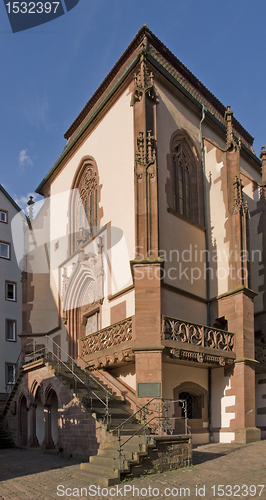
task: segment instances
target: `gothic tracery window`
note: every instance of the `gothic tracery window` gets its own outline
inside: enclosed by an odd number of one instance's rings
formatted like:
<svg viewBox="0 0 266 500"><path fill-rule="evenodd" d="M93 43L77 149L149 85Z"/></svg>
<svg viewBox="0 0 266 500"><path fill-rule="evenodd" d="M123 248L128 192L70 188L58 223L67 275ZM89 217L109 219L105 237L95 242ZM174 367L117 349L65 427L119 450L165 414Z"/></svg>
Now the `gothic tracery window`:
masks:
<svg viewBox="0 0 266 500"><path fill-rule="evenodd" d="M71 245L70 253L76 251L80 245L94 236L97 231L98 221L99 182L96 164L95 165L94 159L83 164L74 183L74 190L71 202L71 219L70 223Z"/></svg>
<svg viewBox="0 0 266 500"><path fill-rule="evenodd" d="M171 203L170 207L178 214L202 226L204 225L203 189L203 180L201 163L199 154L192 140L185 130L179 130L174 136L171 141L171 172L170 176L171 180Z"/></svg>
<svg viewBox="0 0 266 500"><path fill-rule="evenodd" d="M174 193L174 209L182 215L184 215L190 219L190 194L191 190L190 185L191 170L191 166L188 153L185 146L184 141L174 147L173 156L173 169L174 187L173 185Z"/></svg>
<svg viewBox="0 0 266 500"><path fill-rule="evenodd" d="M79 230L85 230L86 234L86 239L93 236L94 231L95 232L94 228L97 227L97 183L97 174L95 169L91 165L87 165L86 167L79 186L79 192L80 196L79 203Z"/></svg>

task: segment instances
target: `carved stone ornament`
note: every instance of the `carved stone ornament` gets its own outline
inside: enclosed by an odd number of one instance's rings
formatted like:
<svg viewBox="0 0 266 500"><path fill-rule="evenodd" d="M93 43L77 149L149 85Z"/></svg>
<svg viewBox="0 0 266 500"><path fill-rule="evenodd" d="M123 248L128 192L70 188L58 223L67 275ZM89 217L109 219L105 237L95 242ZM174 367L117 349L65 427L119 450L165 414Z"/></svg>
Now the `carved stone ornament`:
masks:
<svg viewBox="0 0 266 500"><path fill-rule="evenodd" d="M126 349L114 354L103 356L99 358L97 358L89 362L88 365L89 370L94 370L107 367L118 363L131 362L134 360L134 354L131 349Z"/></svg>
<svg viewBox="0 0 266 500"><path fill-rule="evenodd" d="M236 138L234 135L233 130L233 126L232 122L233 116L233 112L230 107L228 105L225 114L225 119L227 127L226 140L226 150L229 151L236 151L241 149L241 140Z"/></svg>
<svg viewBox="0 0 266 500"><path fill-rule="evenodd" d="M137 148L135 162L135 174L140 180L145 172L151 178L156 177L156 155L155 142L154 138L151 134L151 130L147 132L146 141L143 132L140 132L137 138Z"/></svg>
<svg viewBox="0 0 266 500"><path fill-rule="evenodd" d="M145 46L142 50L140 57L140 65L137 73L134 74L134 90L131 99L131 106L140 101L145 95L150 100L157 104L158 98L154 85L154 76L152 72L148 69L146 61L146 53Z"/></svg>
<svg viewBox="0 0 266 500"><path fill-rule="evenodd" d="M81 344L81 351L83 356L106 349L115 345L119 345L124 342L132 340L132 317L103 329L90 335L80 340Z"/></svg>
<svg viewBox="0 0 266 500"><path fill-rule="evenodd" d="M220 351L229 351L233 352L234 348L234 334L229 332L197 324L193 324L177 319L163 316L162 327L162 334L161 336L162 340L171 340L181 342L188 344L193 344L197 346L212 348Z"/></svg>
<svg viewBox="0 0 266 500"><path fill-rule="evenodd" d="M243 191L244 186L243 186L241 178L238 178L236 175L234 185L235 191L234 204L233 213L236 213L241 212L247 216L249 216L249 212L248 203L244 202Z"/></svg>
<svg viewBox="0 0 266 500"><path fill-rule="evenodd" d="M71 261L62 268L61 273L61 300L63 304L63 310L66 311L74 308L91 304L103 298L103 273L104 273L101 253L95 254L90 253L86 255L84 251L81 251L79 255L78 262L71 264Z"/></svg>

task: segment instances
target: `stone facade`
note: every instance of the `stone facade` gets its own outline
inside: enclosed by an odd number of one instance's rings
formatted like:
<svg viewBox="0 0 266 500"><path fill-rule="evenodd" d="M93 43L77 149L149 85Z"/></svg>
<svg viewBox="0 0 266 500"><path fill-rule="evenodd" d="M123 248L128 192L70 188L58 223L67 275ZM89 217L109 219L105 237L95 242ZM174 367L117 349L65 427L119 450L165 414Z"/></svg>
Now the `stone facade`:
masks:
<svg viewBox="0 0 266 500"><path fill-rule="evenodd" d="M37 345L43 335L56 342L62 359L72 358L106 382L107 386L121 395L135 408L150 401L169 400L169 417L176 432L181 433L185 412L179 400L186 401L188 422L194 444L212 440L249 442L260 438L260 430L266 428L263 418L264 406L255 407L255 374L265 374L265 361L256 359L254 347L257 339L263 354L266 339L265 320L265 188L266 154L263 148L260 159L255 156L252 145L254 139L235 118L230 106L225 107L144 25L123 55L66 133L67 143L63 153L36 190L45 197L44 206L30 226L39 245L48 268L48 272L39 272L38 253L29 240L28 253L28 272L25 276L23 343L34 341ZM66 450L75 445L65 442ZM257 399L257 404L263 405L263 398ZM80 415L74 420L83 422Z"/></svg>

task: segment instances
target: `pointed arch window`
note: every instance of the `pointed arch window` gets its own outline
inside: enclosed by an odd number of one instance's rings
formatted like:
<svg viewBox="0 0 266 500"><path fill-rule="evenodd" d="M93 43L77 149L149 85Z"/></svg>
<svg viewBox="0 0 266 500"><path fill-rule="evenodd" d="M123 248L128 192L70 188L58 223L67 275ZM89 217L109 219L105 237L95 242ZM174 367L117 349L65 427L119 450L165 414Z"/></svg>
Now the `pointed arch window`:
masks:
<svg viewBox="0 0 266 500"><path fill-rule="evenodd" d="M169 163L171 190L171 200L169 204L170 208L177 214L199 225L204 226L204 218L202 172L200 158L196 148L192 140L185 130L179 130L174 136L171 141L169 160L171 157L171 167Z"/></svg>
<svg viewBox="0 0 266 500"><path fill-rule="evenodd" d="M191 164L188 153L185 146L184 142L182 142L175 146L174 145L173 158L173 167L174 189L174 209L181 214L189 218L191 217L191 206L190 202L191 190Z"/></svg>
<svg viewBox="0 0 266 500"><path fill-rule="evenodd" d="M97 199L98 179L96 170L93 166L89 164L85 166L85 170L81 179L80 185L78 187L79 192L80 196L79 201L79 231L85 231L85 238L86 240L94 235L97 224Z"/></svg>
<svg viewBox="0 0 266 500"><path fill-rule="evenodd" d="M70 200L70 254L77 250L81 244L94 236L97 231L97 228L99 224L98 217L98 203L99 197L98 193L99 189L99 180L97 167L95 161L92 159L84 162L79 170L75 181L73 184L73 194Z"/></svg>

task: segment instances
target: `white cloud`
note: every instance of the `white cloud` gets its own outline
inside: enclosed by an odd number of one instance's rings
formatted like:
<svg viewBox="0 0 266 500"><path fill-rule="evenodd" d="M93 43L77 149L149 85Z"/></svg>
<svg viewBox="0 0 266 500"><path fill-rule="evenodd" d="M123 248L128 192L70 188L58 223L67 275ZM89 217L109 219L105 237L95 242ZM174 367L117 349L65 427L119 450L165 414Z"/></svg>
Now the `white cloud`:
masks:
<svg viewBox="0 0 266 500"><path fill-rule="evenodd" d="M27 153L27 149L23 150L21 150L19 154L19 166L23 171L26 166L30 166L34 164L33 163L31 159Z"/></svg>

